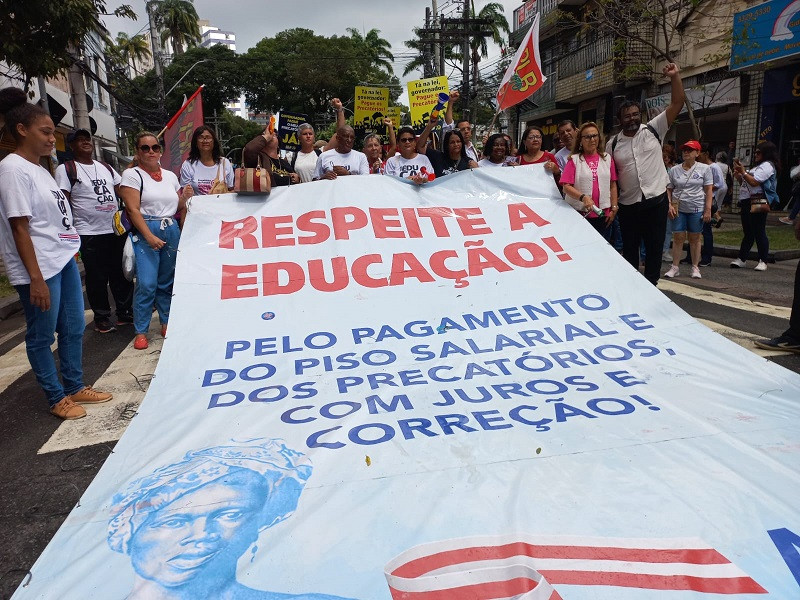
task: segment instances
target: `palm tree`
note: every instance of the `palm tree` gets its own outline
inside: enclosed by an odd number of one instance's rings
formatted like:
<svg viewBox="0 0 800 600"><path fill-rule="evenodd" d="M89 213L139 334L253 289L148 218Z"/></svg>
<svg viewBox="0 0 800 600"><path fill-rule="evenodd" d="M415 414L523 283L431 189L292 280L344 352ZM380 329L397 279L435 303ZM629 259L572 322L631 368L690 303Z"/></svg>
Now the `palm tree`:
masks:
<svg viewBox="0 0 800 600"><path fill-rule="evenodd" d="M198 23L198 15L192 0L163 0L158 7L156 14L161 33L161 40L162 44L171 39L174 55L181 55L184 51L184 46L191 47L196 46L201 36Z"/></svg>
<svg viewBox="0 0 800 600"><path fill-rule="evenodd" d="M114 44L108 46L108 51L114 61L121 66L125 66L133 72L134 76L139 74L136 71L136 62L148 59L151 55L150 45L146 37L142 34L131 36L123 32L118 33Z"/></svg>
<svg viewBox="0 0 800 600"><path fill-rule="evenodd" d="M348 27L347 31L353 41L365 47L368 52L373 64L379 68L383 68L389 75L393 75L393 68L391 63L394 59L391 49L391 44L385 39L380 37L380 31L374 28L367 32L364 37L357 28Z"/></svg>
<svg viewBox="0 0 800 600"><path fill-rule="evenodd" d="M511 33L508 22L504 14L504 7L501 3L495 2L491 2L487 4L475 15L474 0L471 8L472 18L487 19L491 21L488 31L493 42L498 45L503 46L504 39L503 34L509 35ZM474 36L470 43L470 55L472 75L472 91L477 89L479 74L478 64L482 58L487 58L488 54L488 49L487 38L482 36Z"/></svg>
<svg viewBox="0 0 800 600"><path fill-rule="evenodd" d="M419 69L422 73L424 78L433 76L433 66L431 56L425 50L426 43L420 40L419 35L419 27L414 27L413 32L416 37L404 42L404 45L408 48L415 51L418 54L405 66L402 76L406 76L413 71Z"/></svg>

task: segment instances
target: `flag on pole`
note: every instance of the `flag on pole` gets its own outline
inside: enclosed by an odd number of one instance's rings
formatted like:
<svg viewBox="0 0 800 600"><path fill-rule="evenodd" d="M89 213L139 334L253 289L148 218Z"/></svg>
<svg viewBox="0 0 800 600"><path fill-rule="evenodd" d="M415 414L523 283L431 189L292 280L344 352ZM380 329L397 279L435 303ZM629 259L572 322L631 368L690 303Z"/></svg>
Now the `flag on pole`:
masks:
<svg viewBox="0 0 800 600"><path fill-rule="evenodd" d="M386 565L385 572L393 600L446 600L452 598L475 600L510 600L520 598L527 600L557 600L561 598L553 586L562 585L587 586L611 586L649 590L647 598L662 598L656 591L688 590L707 594L767 594L765 589L711 546L698 539L653 539L583 538L564 536L487 536L447 540L420 545L400 554Z"/></svg>
<svg viewBox="0 0 800 600"><path fill-rule="evenodd" d="M177 175L183 162L188 156L190 150L191 138L195 129L204 123L201 91L205 85L201 85L183 105L167 124L163 132L164 150L161 162L163 168L173 171Z"/></svg>
<svg viewBox="0 0 800 600"><path fill-rule="evenodd" d="M546 80L541 71L541 63L539 53L539 13L537 13L529 30L517 51L504 75L497 93L498 111L504 110L521 102L527 98L540 88Z"/></svg>

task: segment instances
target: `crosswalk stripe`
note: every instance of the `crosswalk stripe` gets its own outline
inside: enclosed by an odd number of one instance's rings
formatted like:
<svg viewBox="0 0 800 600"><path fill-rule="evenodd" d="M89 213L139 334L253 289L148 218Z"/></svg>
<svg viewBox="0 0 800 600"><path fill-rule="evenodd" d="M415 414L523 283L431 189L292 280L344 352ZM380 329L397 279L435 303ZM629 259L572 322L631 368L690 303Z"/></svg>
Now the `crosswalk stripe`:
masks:
<svg viewBox="0 0 800 600"><path fill-rule="evenodd" d="M761 339L765 337L728 327L710 320L697 318L696 320L716 332L722 335L729 340L762 357L783 356L788 353L784 351L760 349L754 345L754 340Z"/></svg>
<svg viewBox="0 0 800 600"><path fill-rule="evenodd" d="M13 383L30 369L30 364L28 360L24 341L19 344L0 357L0 393L4 392ZM86 309L85 314L85 321L87 325L92 319L92 311ZM57 347L57 341L52 345L51 350L55 351ZM22 329L12 333L16 335L25 330L23 327Z"/></svg>
<svg viewBox="0 0 800 600"><path fill-rule="evenodd" d="M93 385L96 389L113 394L113 399L109 402L97 405L83 405L87 412L87 417L71 421L63 421L58 428L39 450L39 454L71 449L118 440L124 432L143 399L157 365L163 343L157 318L153 317L148 335L149 343L148 349L143 351L134 349L132 340Z"/></svg>
<svg viewBox="0 0 800 600"><path fill-rule="evenodd" d="M749 300L726 294L679 283L661 278L658 284L660 290L672 292L706 302L770 316L778 317L788 320L791 312L791 308L777 306L765 303Z"/></svg>

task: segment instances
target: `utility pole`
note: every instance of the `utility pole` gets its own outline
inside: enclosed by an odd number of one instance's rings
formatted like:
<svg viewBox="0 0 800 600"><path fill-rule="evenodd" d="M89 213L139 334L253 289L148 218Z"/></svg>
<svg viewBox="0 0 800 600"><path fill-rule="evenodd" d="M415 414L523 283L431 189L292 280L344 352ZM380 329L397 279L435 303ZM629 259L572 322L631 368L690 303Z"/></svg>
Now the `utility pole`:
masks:
<svg viewBox="0 0 800 600"><path fill-rule="evenodd" d="M163 116L165 112L165 91L163 75L162 55L158 35L156 20L156 8L160 0L148 0L146 5L149 21L149 27L154 65L156 74L157 84L158 107Z"/></svg>
<svg viewBox="0 0 800 600"><path fill-rule="evenodd" d="M463 17L464 23L464 27L462 47L462 87L461 94L462 118L470 120L470 89L469 82L470 78L469 67L470 49L469 26L470 15L469 10L470 4L470 0L464 0Z"/></svg>
<svg viewBox="0 0 800 600"><path fill-rule="evenodd" d="M436 75L444 75L444 67L442 59L440 55L440 50L439 35L438 31L439 27L438 6L437 0L432 0L432 12L433 20L432 27L436 32L434 35L434 43L433 48L434 62Z"/></svg>
<svg viewBox="0 0 800 600"><path fill-rule="evenodd" d="M79 63L81 59L79 51L74 45L70 45L69 50L73 60L71 65L68 70L68 77L71 99L71 104L73 116L73 125L75 129L84 129L90 132L90 124L88 110L87 98L84 75Z"/></svg>

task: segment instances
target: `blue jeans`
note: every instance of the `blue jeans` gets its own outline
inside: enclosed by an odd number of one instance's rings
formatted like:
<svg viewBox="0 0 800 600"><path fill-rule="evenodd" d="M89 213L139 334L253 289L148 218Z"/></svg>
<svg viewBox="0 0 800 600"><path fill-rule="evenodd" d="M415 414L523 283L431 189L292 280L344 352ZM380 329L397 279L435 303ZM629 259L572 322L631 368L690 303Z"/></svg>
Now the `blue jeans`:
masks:
<svg viewBox="0 0 800 600"><path fill-rule="evenodd" d="M25 339L27 355L37 381L43 390L51 407L58 403L66 396L77 392L84 388L82 366L82 344L85 325L82 285L76 261L72 258L60 272L46 281L50 295L50 310L44 311L30 303L30 285L15 286L23 306L27 328ZM60 380L51 348L55 337L58 332L58 353L63 384Z"/></svg>
<svg viewBox="0 0 800 600"><path fill-rule="evenodd" d="M167 220L145 216L145 221L152 234L167 243L159 250L155 250L139 235L131 234L134 249L136 281L133 303L134 327L137 334L147 333L152 315L152 309L155 304L161 324L167 324L169 317L177 252L181 232L176 222L170 219L171 224L166 224Z"/></svg>

